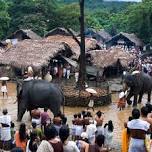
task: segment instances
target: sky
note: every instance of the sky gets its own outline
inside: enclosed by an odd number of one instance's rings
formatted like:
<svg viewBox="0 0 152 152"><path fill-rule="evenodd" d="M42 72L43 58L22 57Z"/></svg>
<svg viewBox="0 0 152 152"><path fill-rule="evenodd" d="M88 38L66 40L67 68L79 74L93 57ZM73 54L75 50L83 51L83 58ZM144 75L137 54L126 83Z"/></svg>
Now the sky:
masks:
<svg viewBox="0 0 152 152"><path fill-rule="evenodd" d="M121 1L126 2L124 1L129 2L142 2L142 0L103 0L106 1Z"/></svg>

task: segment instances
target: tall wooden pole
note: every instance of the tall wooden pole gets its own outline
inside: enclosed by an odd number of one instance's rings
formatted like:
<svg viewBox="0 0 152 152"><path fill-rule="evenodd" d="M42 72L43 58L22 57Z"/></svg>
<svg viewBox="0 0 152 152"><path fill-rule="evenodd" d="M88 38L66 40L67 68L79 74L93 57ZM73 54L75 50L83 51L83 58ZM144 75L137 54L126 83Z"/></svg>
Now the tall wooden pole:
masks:
<svg viewBox="0 0 152 152"><path fill-rule="evenodd" d="M85 89L85 84L86 70L86 66L85 51L85 42L84 27L84 0L79 0L80 6L80 32L81 38L80 53L80 61L79 74L78 87L81 89Z"/></svg>

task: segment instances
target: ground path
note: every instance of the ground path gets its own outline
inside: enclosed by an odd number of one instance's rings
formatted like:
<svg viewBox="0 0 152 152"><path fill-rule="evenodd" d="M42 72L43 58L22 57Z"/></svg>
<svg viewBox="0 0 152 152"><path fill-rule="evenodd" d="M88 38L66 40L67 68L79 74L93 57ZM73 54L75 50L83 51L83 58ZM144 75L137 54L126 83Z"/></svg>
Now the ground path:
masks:
<svg viewBox="0 0 152 152"><path fill-rule="evenodd" d="M111 105L102 107L95 108L95 113L100 109L104 114L105 120L104 118L104 123L107 123L108 120L112 120L114 124L114 136L113 145L115 149L113 152L120 152L121 138L121 130L122 132L124 122L126 121L131 114L132 107L128 106L123 111L119 111L117 108L117 106L116 102L118 98L118 93L117 95L116 93L112 95L112 101L113 101ZM3 100L2 95L1 93L0 98L0 114L2 110L2 109L6 107L8 108L8 111L16 125L17 128L19 124L20 123L16 122L17 116L17 103L13 104L16 100L16 87L15 83L8 83L8 92L9 96L7 99L6 96ZM71 124L71 121L74 113L80 112L85 109L81 107L69 108L71 107L65 107L65 115L66 115L68 119L68 123ZM26 113L23 118L23 122L25 122L29 128L30 126L30 122L29 115L26 111ZM143 98L145 98L144 101L146 101L146 97ZM140 104L139 107L141 106Z"/></svg>

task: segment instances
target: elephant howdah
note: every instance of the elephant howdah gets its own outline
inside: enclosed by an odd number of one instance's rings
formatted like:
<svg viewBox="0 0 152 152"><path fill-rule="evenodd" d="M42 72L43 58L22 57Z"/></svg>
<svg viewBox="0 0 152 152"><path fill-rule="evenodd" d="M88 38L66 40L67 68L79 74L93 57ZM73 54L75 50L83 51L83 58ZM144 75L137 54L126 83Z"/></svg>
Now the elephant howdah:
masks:
<svg viewBox="0 0 152 152"><path fill-rule="evenodd" d="M63 93L60 88L58 88L55 84L42 80L32 80L28 81L25 81L21 84L23 85L19 84L17 86L17 90L18 108L18 121L21 121L24 114L26 110L30 111L36 108L47 108L51 110L55 116L57 115L60 110L61 105L62 103L64 107L64 97Z"/></svg>
<svg viewBox="0 0 152 152"><path fill-rule="evenodd" d="M130 104L131 104L130 99L133 95L134 97L133 106L136 106L137 104L137 99L139 104L140 102L141 104L142 98L144 93L147 93L148 95L148 102L152 101L151 100L151 96L152 84L152 77L147 74L142 72L137 72L139 73L126 74L124 77L123 83L124 89L125 92L128 88L130 88L129 93L126 99L127 99L127 103ZM138 97L139 95L139 99Z"/></svg>

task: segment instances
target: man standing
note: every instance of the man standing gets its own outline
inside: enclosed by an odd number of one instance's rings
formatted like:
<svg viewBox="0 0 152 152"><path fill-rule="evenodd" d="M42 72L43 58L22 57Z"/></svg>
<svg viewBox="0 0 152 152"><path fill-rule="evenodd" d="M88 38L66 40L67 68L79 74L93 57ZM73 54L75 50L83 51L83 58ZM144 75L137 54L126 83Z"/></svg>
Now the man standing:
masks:
<svg viewBox="0 0 152 152"><path fill-rule="evenodd" d="M133 109L132 114L133 120L129 121L127 125L128 129L129 127L131 138L129 146L129 152L146 152L145 144L144 140L145 141L146 134L150 127L150 124L146 121L139 119L140 117L140 111L137 109Z"/></svg>
<svg viewBox="0 0 152 152"><path fill-rule="evenodd" d="M0 117L1 131L0 142L1 140L0 149L9 150L10 150L11 146L11 128L10 130L11 122L11 116L6 114L8 114L8 113L7 109L3 109L3 112L2 110L3 115L1 116Z"/></svg>

